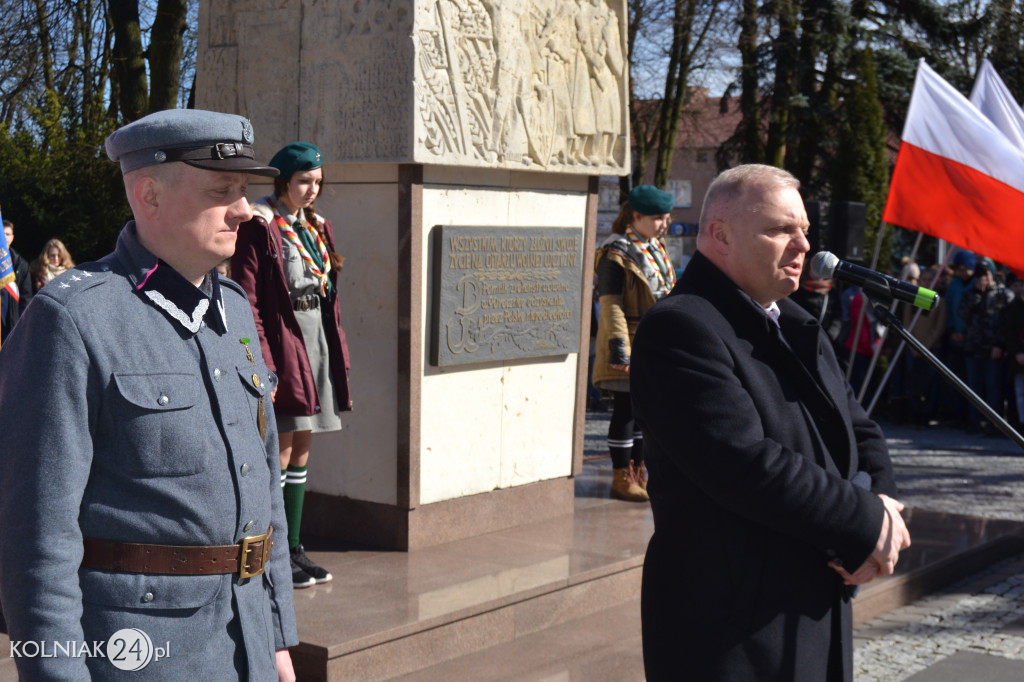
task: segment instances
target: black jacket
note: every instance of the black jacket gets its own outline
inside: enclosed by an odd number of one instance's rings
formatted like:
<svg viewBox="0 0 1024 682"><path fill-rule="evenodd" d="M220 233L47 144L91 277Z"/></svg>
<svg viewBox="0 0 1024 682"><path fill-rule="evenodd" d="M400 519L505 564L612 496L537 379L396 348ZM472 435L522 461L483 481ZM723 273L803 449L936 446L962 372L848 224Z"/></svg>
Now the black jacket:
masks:
<svg viewBox="0 0 1024 682"><path fill-rule="evenodd" d="M883 506L876 493L896 494L885 438L853 397L826 335L808 313L789 300L779 301L781 330L752 300L702 254L695 254L673 292L650 310L640 324L632 353L631 386L636 422L643 431L655 528L644 566L642 605L645 667L649 682L664 680L776 680L817 682L852 679L852 615L848 590L828 563L835 560L853 573L871 554L882 526ZM850 482L859 470L869 474L873 493Z"/></svg>

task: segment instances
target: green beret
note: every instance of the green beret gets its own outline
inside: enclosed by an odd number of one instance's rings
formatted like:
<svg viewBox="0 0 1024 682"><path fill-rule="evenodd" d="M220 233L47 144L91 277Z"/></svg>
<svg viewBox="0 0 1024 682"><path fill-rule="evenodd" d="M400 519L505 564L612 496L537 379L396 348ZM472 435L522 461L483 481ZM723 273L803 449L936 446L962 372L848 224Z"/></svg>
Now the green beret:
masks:
<svg viewBox="0 0 1024 682"><path fill-rule="evenodd" d="M105 145L108 157L119 164L123 173L150 166L173 162L182 162L195 167L217 171L237 171L272 177L277 175L277 171L254 160L252 124L240 115L191 109L173 109L152 113L117 130L108 137Z"/></svg>
<svg viewBox="0 0 1024 682"><path fill-rule="evenodd" d="M628 202L631 209L642 215L659 215L670 213L674 206L674 196L671 194L651 185L640 185L633 188L628 197Z"/></svg>
<svg viewBox="0 0 1024 682"><path fill-rule="evenodd" d="M280 178L287 179L297 172L319 168L323 165L323 158L320 150L315 144L300 141L288 144L276 153L271 160L269 165L280 170Z"/></svg>

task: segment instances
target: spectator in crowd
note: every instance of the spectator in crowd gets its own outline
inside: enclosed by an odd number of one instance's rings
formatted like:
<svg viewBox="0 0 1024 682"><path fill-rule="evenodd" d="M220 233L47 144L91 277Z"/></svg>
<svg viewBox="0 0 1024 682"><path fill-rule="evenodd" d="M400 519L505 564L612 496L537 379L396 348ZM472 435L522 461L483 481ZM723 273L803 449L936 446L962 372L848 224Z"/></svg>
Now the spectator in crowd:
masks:
<svg viewBox="0 0 1024 682"><path fill-rule="evenodd" d="M1007 284L1014 295L1013 300L1005 307L1005 346L1009 368L1013 383L1017 414L1018 426L1024 426L1024 282L1016 274L1011 272L1007 277Z"/></svg>
<svg viewBox="0 0 1024 682"><path fill-rule="evenodd" d="M352 408L348 381L349 359L346 337L340 321L341 313L337 284L342 258L336 252L333 226L313 207L323 180L323 155L315 144L295 141L278 151L269 164L281 172L274 182L274 192L253 203L254 219L240 226L238 244L231 265L232 276L247 292L256 321L261 347L269 367L278 375L280 384L273 398L279 435L280 472L289 530L288 538L294 587L302 588L332 580L332 575L306 555L300 534L312 435L342 429L341 413Z"/></svg>
<svg viewBox="0 0 1024 682"><path fill-rule="evenodd" d="M608 444L613 468L612 497L629 501L647 502L642 433L634 425L629 387L631 344L641 317L658 300L668 294L675 282L675 272L660 237L668 228L674 196L651 185L639 185L631 191L612 227L612 233L597 251L595 264L600 310L593 381L596 387L613 392L613 410L609 425Z"/></svg>
<svg viewBox="0 0 1024 682"><path fill-rule="evenodd" d="M15 274L15 281L17 293L17 303L8 307L7 312L2 322L2 330L0 330L0 338L6 339L31 300L33 293L33 288L30 273L30 265L12 246L15 237L14 224L5 218L3 221L7 247Z"/></svg>
<svg viewBox="0 0 1024 682"><path fill-rule="evenodd" d="M910 416L915 426L922 427L937 415L939 380L938 369L912 347L907 345L901 358L902 375L905 394L909 399ZM928 350L938 357L941 350L946 328L947 304L940 294L938 303L930 312L903 303L902 323ZM906 273L908 282L929 287L941 270L942 265L934 265L926 270L922 279L912 277L913 271Z"/></svg>
<svg viewBox="0 0 1024 682"><path fill-rule="evenodd" d="M878 329L879 323L868 298L860 287L852 286L843 295L849 299L849 317L846 334L843 344L845 351L844 359L849 359L851 353L853 365L849 380L855 394L859 395L863 384L868 377L867 375L875 350L878 346L880 337Z"/></svg>
<svg viewBox="0 0 1024 682"><path fill-rule="evenodd" d="M1009 290L996 279L996 267L990 259L982 259L975 267L973 286L962 294L957 313L965 321L964 352L967 371L967 383L992 409L1001 414L1003 409L1002 387L1004 378L1005 322L1005 307L1013 298L1013 292ZM976 433L983 430L981 411L970 405L968 433ZM984 426L985 435L995 435L999 432L989 423Z"/></svg>
<svg viewBox="0 0 1024 682"><path fill-rule="evenodd" d="M977 259L974 253L959 248L953 255L952 264L954 275L947 286L945 294L947 309L947 325L945 341L945 364L959 377L966 380L967 374L964 347L966 321L958 314L960 301L965 293L971 286ZM940 394L946 413L952 417L957 425L962 427L967 425L968 401L953 387L946 383Z"/></svg>
<svg viewBox="0 0 1024 682"><path fill-rule="evenodd" d="M54 238L47 241L35 263L33 274L33 284L36 292L46 284L67 270L75 267L75 263L66 247L61 240Z"/></svg>

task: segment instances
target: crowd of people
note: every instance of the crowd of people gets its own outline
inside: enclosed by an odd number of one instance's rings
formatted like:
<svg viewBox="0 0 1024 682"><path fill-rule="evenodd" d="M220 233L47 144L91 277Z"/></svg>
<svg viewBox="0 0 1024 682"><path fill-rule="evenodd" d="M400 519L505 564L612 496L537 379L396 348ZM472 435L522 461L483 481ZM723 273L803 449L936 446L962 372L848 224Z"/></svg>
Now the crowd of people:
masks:
<svg viewBox="0 0 1024 682"><path fill-rule="evenodd" d="M1024 303L1021 299L1024 284L1012 270L999 267L993 260L958 248L950 260L950 265L935 264L922 270L916 263L906 258L899 276L903 281L937 291L940 299L935 308L928 311L900 303L897 313L903 324L924 346L961 379L1001 417L1012 425L1024 423L1024 378L1019 379L1024 371ZM880 339L862 344L868 355L857 355L865 361L878 349L885 362L877 363L871 388L875 390L884 373L883 367L892 365L888 384L884 388L889 421L922 427L941 423L962 429L971 434L1000 435L998 428L967 400L955 386L940 375L933 364L908 345L897 355L900 339L896 334L889 334L879 350ZM858 310L851 308L842 332L847 340L852 336ZM875 337L875 319L869 316L861 327ZM858 391L864 378L855 371L851 382ZM852 344L845 340L843 345L848 354Z"/></svg>
<svg viewBox="0 0 1024 682"><path fill-rule="evenodd" d="M48 240L37 258L30 263L13 247L15 236L15 227L12 221L3 219L7 247L15 275L15 282L17 290L17 301L11 305L4 305L4 312L0 325L0 339L5 338L12 331L34 295L47 283L60 274L76 265L63 241L55 238ZM11 292L4 291L2 296L9 297Z"/></svg>
<svg viewBox="0 0 1024 682"><path fill-rule="evenodd" d="M107 154L120 165L132 214L110 255L77 267L63 243L50 239L33 267L12 256L18 277L31 276L34 298L0 356L0 430L6 437L0 456L0 592L12 641L99 641L125 628L140 628L156 641L173 641L193 655L152 671L152 678L295 680L288 648L298 643L291 591L333 579L304 553L299 534L312 435L341 429L341 413L351 409L348 352L336 287L343 259L336 251L332 223L313 208L324 178L322 151L311 142L288 143L265 166L254 158L252 125L239 115L174 109L148 115L108 137ZM900 552L910 545L884 436L847 387L873 381L863 360L882 342L863 293L852 288L839 298L845 329L830 340L809 311L788 297L800 290L809 225L795 177L780 169L751 163L720 173L705 196L696 252L679 280L660 238L667 229L674 197L652 185L634 187L595 259L599 305L593 383L615 396L609 438L614 471L612 497L653 504L656 529L645 560L642 597L644 653L648 679L676 679L680 653L701 679L775 678L851 680L851 599L856 586L893 572ZM959 250L950 269L929 268L944 303L913 324L914 331L998 411L1004 411L1009 376L1024 421L1024 303L1021 280L984 258ZM970 431L993 427L942 389L912 352L898 361L896 394L910 398L920 424L953 411ZM102 660L71 657L18 659L20 674L77 680L109 673ZM248 173L274 178L273 193L249 202ZM901 277L927 285L915 263L907 262Z"/></svg>

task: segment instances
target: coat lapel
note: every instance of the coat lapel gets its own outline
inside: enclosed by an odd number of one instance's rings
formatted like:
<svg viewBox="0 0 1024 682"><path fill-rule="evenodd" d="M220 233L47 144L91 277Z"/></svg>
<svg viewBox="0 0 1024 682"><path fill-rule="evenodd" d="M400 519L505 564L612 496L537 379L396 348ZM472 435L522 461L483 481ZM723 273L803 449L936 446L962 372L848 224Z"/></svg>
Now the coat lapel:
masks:
<svg viewBox="0 0 1024 682"><path fill-rule="evenodd" d="M784 380L792 382L808 415L808 428L817 432L819 442L825 446L819 464L829 471L845 478L849 477L851 458L848 434L840 407L846 396L836 394L822 376L819 365L821 336L819 327L814 318L797 304L787 300L778 301L782 312L779 327L766 315L756 309L757 304L698 251L690 261L675 291L695 290L723 311L731 311L726 315L733 323L737 334L748 339L765 354L766 358ZM804 453L814 459L814 453Z"/></svg>

